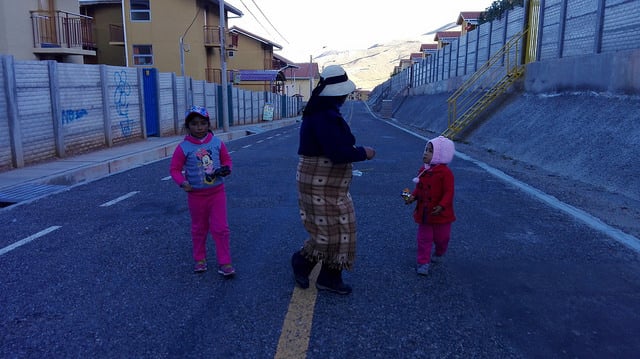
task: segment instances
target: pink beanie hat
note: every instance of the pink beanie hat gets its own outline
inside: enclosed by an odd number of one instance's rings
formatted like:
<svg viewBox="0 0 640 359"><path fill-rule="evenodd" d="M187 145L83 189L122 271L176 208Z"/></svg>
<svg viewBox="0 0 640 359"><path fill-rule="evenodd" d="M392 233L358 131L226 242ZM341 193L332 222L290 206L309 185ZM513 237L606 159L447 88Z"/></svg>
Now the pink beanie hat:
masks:
<svg viewBox="0 0 640 359"><path fill-rule="evenodd" d="M455 152L455 147L454 142L447 138L443 136L439 136L427 142L432 143L433 147L433 154L431 164L447 164L451 162L454 156Z"/></svg>

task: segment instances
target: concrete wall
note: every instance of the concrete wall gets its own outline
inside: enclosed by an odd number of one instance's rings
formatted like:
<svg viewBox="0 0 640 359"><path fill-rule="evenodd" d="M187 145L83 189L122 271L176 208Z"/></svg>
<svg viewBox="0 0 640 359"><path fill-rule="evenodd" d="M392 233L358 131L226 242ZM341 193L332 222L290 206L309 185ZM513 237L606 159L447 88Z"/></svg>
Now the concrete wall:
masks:
<svg viewBox="0 0 640 359"><path fill-rule="evenodd" d="M588 91L606 92L620 94L640 94L640 49L597 54L588 56L553 59L528 64L525 77L525 87L528 92L536 93L574 91Z"/></svg>
<svg viewBox="0 0 640 359"><path fill-rule="evenodd" d="M541 0L540 21L538 28L537 59L527 67L527 71L532 71L533 75L528 75L528 90L539 91L587 88L592 85L597 90L603 89L624 93L638 93L637 56L633 50L640 49L640 29L635 22L640 14L640 1L614 0ZM505 13L502 18L482 25L437 52L391 78L373 90L369 102L375 108L379 107L383 98L390 98L404 92L413 94L434 93L441 91L452 91L502 48L509 39L527 27L527 7L529 2L525 0L525 7L517 7ZM541 80L530 80L534 76L542 75ZM548 70L552 75L544 74Z"/></svg>
<svg viewBox="0 0 640 359"><path fill-rule="evenodd" d="M62 63L51 61L16 61L10 56L0 56L0 170L4 170L120 144L147 138L147 113L158 112L157 117L149 120L158 124L160 136L182 135L184 114L188 103L206 106L212 117L212 125L214 129L222 128L221 85L179 77L174 73L158 73L156 109L145 109L143 75L145 69L103 65L89 65ZM269 104L274 110L273 119L298 116L297 99L270 93L248 91L230 87L228 99L229 121L230 126L262 122L265 105ZM194 99L190 103L186 98Z"/></svg>

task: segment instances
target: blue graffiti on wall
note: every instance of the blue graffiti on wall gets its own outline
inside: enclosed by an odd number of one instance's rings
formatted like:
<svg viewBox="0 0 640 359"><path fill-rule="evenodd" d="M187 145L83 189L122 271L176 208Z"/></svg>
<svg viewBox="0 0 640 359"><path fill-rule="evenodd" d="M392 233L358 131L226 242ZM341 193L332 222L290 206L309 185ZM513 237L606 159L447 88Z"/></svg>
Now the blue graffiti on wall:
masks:
<svg viewBox="0 0 640 359"><path fill-rule="evenodd" d="M72 123L73 122L80 119L88 114L88 111L85 109L80 109L78 110L63 110L62 113L62 123L63 125Z"/></svg>
<svg viewBox="0 0 640 359"><path fill-rule="evenodd" d="M125 138L132 134L132 128L133 120L130 119L128 114L129 106L128 98L131 93L131 86L127 81L125 69L114 74L116 86L114 93L114 104L118 115L124 118L123 120L119 122L122 134Z"/></svg>

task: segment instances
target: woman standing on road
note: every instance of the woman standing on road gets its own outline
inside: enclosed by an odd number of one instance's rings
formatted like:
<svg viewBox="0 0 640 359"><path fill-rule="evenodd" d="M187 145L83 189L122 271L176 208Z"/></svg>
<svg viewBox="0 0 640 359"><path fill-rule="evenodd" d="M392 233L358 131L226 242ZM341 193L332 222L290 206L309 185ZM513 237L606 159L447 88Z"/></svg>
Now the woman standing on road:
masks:
<svg viewBox="0 0 640 359"><path fill-rule="evenodd" d="M323 263L316 282L317 289L330 291L341 294L349 294L353 289L342 281L342 269L350 270L355 259L356 241L356 221L354 207L349 191L352 175L352 162L371 160L375 155L375 150L367 146L355 146L356 140L340 111L349 94L356 89L355 84L350 80L342 67L336 65L326 66L303 112L298 151L300 157L296 175L298 190L298 199L301 219L309 235L301 250L295 252L292 257L292 266L296 282L302 288L308 288L310 273L318 261Z"/></svg>

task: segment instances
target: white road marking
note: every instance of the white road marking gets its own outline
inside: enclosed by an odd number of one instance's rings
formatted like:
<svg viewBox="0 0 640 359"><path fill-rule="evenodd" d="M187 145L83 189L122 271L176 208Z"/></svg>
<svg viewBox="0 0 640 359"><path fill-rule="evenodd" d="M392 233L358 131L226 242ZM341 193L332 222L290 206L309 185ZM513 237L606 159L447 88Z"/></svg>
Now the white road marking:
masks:
<svg viewBox="0 0 640 359"><path fill-rule="evenodd" d="M589 214L582 210L565 203L552 196L547 194L516 179L499 170L494 168L463 153L456 151L456 156L464 160L472 162L492 175L516 187L544 203L563 212L582 222L588 226L610 237L638 253L640 253L640 239L608 225L603 222L598 218ZM430 139L405 129L388 121L384 122L401 130L411 134L426 141Z"/></svg>
<svg viewBox="0 0 640 359"><path fill-rule="evenodd" d="M100 205L100 207L106 207L110 206L119 202L135 195L140 192L138 191L134 191L128 193L113 200L107 202Z"/></svg>
<svg viewBox="0 0 640 359"><path fill-rule="evenodd" d="M62 227L60 226L52 226L48 228L30 236L1 249L0 250L0 255L7 253L12 250L30 242L36 239L54 231Z"/></svg>
<svg viewBox="0 0 640 359"><path fill-rule="evenodd" d="M609 226L596 217L591 215L580 209L565 203L552 196L547 194L512 177L497 169L493 168L486 164L456 151L456 156L475 164L494 176L520 189L524 192L545 203L552 207L560 210L581 221L590 227L610 237L640 254L640 239L626 233L616 228Z"/></svg>
<svg viewBox="0 0 640 359"><path fill-rule="evenodd" d="M250 147L253 145L250 144L246 145L240 148L244 148L242 149Z"/></svg>
<svg viewBox="0 0 640 359"><path fill-rule="evenodd" d="M171 179L171 176L167 176L161 179L162 181L166 181Z"/></svg>

